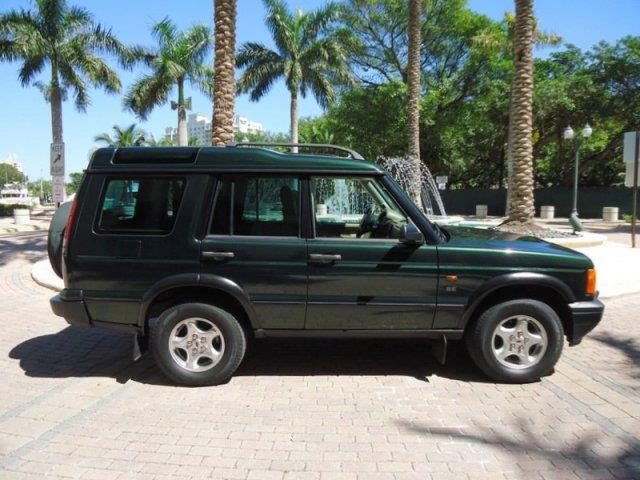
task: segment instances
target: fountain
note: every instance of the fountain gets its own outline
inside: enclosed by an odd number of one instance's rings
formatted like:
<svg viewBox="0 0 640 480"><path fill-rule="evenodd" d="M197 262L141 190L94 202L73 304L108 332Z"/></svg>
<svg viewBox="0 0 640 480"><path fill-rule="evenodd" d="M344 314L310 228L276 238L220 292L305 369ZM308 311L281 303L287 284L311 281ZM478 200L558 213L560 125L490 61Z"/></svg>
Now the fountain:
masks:
<svg viewBox="0 0 640 480"><path fill-rule="evenodd" d="M429 218L439 220L447 217L444 205L435 181L429 169L424 163L420 162L421 205L417 205ZM406 192L411 191L411 171L413 160L408 156L402 157L394 157L390 158L380 157L379 160L383 167ZM437 213L434 208L437 207Z"/></svg>

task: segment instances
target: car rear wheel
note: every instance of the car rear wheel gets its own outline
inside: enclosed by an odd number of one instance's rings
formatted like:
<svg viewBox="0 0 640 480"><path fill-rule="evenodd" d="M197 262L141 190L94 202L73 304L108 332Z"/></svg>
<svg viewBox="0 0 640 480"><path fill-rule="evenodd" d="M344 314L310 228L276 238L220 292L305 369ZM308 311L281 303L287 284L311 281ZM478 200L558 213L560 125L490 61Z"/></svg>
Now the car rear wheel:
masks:
<svg viewBox="0 0 640 480"><path fill-rule="evenodd" d="M212 305L197 303L189 303L175 306L162 313L151 330L151 349L160 369L174 382L192 386L215 385L228 381L240 364L246 351L246 337L243 329L235 317L228 312Z"/></svg>
<svg viewBox="0 0 640 480"><path fill-rule="evenodd" d="M523 383L535 381L552 371L561 354L563 345L563 331L562 324L556 312L548 305L540 301L527 299L509 301L498 304L484 311L465 336L468 350L473 360L484 373L495 380L513 383Z"/></svg>

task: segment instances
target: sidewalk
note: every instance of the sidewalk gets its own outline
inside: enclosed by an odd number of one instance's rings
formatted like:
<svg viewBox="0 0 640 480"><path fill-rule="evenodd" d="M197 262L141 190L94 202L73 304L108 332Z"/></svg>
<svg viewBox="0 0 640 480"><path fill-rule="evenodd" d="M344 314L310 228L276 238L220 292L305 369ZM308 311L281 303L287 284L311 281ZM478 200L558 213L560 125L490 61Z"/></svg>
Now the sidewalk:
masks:
<svg viewBox="0 0 640 480"><path fill-rule="evenodd" d="M23 225L16 225L13 216L4 217L0 217L0 235L4 234L19 233L48 230L51 219L55 211L55 207L47 206L45 207L37 207L32 210L30 217L30 223Z"/></svg>

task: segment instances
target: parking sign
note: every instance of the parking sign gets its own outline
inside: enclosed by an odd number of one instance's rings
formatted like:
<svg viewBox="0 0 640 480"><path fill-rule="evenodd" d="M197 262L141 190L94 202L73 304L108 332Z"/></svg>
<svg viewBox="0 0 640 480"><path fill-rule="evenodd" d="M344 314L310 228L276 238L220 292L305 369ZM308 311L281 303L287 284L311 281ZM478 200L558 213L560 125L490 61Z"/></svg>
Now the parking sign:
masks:
<svg viewBox="0 0 640 480"><path fill-rule="evenodd" d="M62 203L65 199L65 191L64 176L57 175L52 177L52 190L53 202L58 202Z"/></svg>
<svg viewBox="0 0 640 480"><path fill-rule="evenodd" d="M64 176L65 170L65 160L64 143L52 143L50 150L50 172L51 176Z"/></svg>

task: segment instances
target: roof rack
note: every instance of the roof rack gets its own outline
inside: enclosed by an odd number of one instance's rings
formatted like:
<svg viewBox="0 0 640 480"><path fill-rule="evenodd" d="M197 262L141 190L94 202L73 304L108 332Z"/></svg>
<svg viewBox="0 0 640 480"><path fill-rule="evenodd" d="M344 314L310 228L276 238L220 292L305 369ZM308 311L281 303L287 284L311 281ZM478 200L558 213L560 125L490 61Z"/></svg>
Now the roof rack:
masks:
<svg viewBox="0 0 640 480"><path fill-rule="evenodd" d="M351 149L344 147L330 144L308 143L286 143L256 142L229 142L226 146L231 148L238 147L300 147L305 148L328 149L332 149L339 152L347 153L351 159L364 160L364 158L357 152Z"/></svg>

